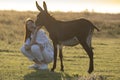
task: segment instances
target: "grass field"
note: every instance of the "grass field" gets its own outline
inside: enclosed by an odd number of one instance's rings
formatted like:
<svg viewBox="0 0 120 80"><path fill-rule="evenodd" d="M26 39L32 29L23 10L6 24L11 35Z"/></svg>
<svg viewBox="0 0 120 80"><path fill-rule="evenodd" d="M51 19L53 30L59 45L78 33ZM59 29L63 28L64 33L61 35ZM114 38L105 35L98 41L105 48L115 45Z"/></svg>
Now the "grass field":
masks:
<svg viewBox="0 0 120 80"><path fill-rule="evenodd" d="M51 72L48 70L44 71L34 70L27 69L29 65L33 64L33 62L31 62L25 57L21 54L19 50L23 43L24 33L24 27L23 29L25 19L28 17L32 17L34 20L37 13L38 12L26 12L6 11L0 11L0 80L120 80L120 31L120 14L108 14L90 13L60 13L62 12L50 13L58 19L63 20L70 20L83 17L89 19L96 25L101 29L101 32L96 32L95 30L92 43L94 48L94 67L95 69L92 74L87 74L89 59L86 53L80 45L78 45L74 47L64 47L63 51L64 55L64 63L65 71L63 72L60 71L60 67L59 62L60 64L59 57L58 60L57 67L55 71L56 72ZM52 62L49 66L49 70L52 66ZM63 15L64 14L64 16L60 16Z"/></svg>
<svg viewBox="0 0 120 80"><path fill-rule="evenodd" d="M20 50L16 50L16 52L14 49L8 50L10 49L2 50L1 49L0 56L0 80L119 80L120 78L120 45L120 40L118 39L103 39L95 38L93 39L94 53L94 63L95 69L93 73L92 74L88 74L87 72L88 68L88 63L89 59L87 55L80 45L73 47L65 47L63 53L64 51L64 60L65 72L61 72L59 62L60 64L59 57L58 60L57 67L55 72L44 71L32 70L28 69L28 66L32 64L32 62L31 62L18 51ZM11 48L11 46L4 45L6 46L3 46L7 48ZM52 62L49 66L50 69L52 66ZM5 44L4 42L3 44Z"/></svg>

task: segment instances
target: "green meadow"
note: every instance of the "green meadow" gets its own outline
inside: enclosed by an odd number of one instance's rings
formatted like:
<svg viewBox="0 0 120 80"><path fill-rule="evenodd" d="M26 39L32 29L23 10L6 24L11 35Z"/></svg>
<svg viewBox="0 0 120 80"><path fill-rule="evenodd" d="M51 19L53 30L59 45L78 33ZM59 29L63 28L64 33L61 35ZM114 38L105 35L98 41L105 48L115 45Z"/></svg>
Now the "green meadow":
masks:
<svg viewBox="0 0 120 80"><path fill-rule="evenodd" d="M92 41L92 45L94 48L94 69L93 73L89 74L87 72L89 64L89 59L86 53L83 48L79 45L72 47L65 47L64 46L63 51L64 59L63 57L64 65L64 70L66 71L62 72L60 70L60 61L58 56L57 61L57 66L55 70L55 72L49 72L52 67L53 63L49 63L49 70L40 70L28 69L28 66L33 64L33 62L29 61L20 51L21 46L23 45L25 30L24 26L26 18L30 17L35 20L36 16L39 12L25 11L27 12L9 11L0 11L0 80L120 80L120 14L96 13L92 12L92 13L85 11L86 12L77 13L69 12L65 13L61 12L50 12L50 14L56 18L56 19L65 21L72 20L80 18L85 18L92 21L101 31L100 32L94 31L94 33ZM43 29L45 29L44 26Z"/></svg>

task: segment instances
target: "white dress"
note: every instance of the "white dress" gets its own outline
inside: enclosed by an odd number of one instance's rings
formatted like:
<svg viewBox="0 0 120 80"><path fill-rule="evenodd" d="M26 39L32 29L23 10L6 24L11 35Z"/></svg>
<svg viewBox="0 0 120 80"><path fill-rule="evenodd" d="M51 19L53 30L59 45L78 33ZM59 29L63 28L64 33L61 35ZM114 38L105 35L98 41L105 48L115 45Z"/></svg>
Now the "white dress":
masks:
<svg viewBox="0 0 120 80"><path fill-rule="evenodd" d="M52 61L48 59L53 59L54 54L53 47L50 42L50 41L48 37L44 31L44 30L41 29L37 32L36 41L38 44L42 44L42 45L44 49L42 52L44 58L46 62Z"/></svg>
<svg viewBox="0 0 120 80"><path fill-rule="evenodd" d="M21 51L23 54L31 60L34 60L35 58L39 60L40 61L46 61L44 62L49 63L53 61L54 51L53 50L53 46L52 46L48 37L44 31L45 30L40 29L37 33L36 40L37 43L42 45L44 49L42 50L41 51L39 45L35 44L31 46L31 50L27 51L29 50L26 50L24 45L22 46ZM25 44L29 45L30 43L30 39L28 38L25 43ZM31 39L33 36L34 35L31 35Z"/></svg>

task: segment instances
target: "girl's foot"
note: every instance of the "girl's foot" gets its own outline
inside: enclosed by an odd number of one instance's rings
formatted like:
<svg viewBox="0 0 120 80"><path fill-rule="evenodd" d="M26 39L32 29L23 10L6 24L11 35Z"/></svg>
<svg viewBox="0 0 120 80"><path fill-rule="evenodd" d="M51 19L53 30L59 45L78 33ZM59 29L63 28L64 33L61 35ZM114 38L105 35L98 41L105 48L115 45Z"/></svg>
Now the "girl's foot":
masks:
<svg viewBox="0 0 120 80"><path fill-rule="evenodd" d="M44 70L48 69L48 64L44 64L44 63L40 65L39 68L39 69Z"/></svg>
<svg viewBox="0 0 120 80"><path fill-rule="evenodd" d="M39 64L34 64L28 67L30 69L38 69L39 68Z"/></svg>

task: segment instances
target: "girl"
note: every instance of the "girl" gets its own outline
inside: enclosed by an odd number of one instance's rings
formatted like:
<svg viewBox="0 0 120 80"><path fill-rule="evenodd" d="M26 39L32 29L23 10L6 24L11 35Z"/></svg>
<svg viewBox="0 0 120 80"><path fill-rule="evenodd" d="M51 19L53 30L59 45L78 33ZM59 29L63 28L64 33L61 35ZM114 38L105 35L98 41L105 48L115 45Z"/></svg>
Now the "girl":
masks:
<svg viewBox="0 0 120 80"><path fill-rule="evenodd" d="M44 31L45 30L40 29L35 26L34 21L29 18L26 20L25 28L26 30L25 41L23 42L25 42L21 49L21 51L23 54L24 55L29 59L33 61L35 64L34 64L30 66L29 67L29 68L42 69L48 69L48 64L53 61L53 54L54 56L53 48L49 41L49 39L46 35Z"/></svg>

